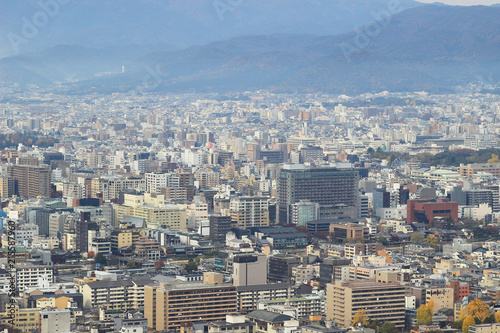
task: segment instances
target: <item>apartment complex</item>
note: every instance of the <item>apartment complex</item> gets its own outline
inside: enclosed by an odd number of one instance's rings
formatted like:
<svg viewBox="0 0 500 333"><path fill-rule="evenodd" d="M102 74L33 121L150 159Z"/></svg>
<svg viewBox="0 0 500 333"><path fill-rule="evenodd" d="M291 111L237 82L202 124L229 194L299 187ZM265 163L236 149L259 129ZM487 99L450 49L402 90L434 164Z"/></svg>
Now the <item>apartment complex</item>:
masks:
<svg viewBox="0 0 500 333"><path fill-rule="evenodd" d="M213 242L219 242L222 244L226 244L226 235L231 229L231 224L232 220L231 216L227 215L228 216L222 215L209 215L210 231L210 237Z"/></svg>
<svg viewBox="0 0 500 333"><path fill-rule="evenodd" d="M166 204L164 195L150 194L138 195L124 194L124 205L115 205L115 217L117 221L122 221L125 215L131 216L144 219L145 222L148 228L156 229L161 226L166 226L173 230L179 231L186 228L186 209L179 206Z"/></svg>
<svg viewBox="0 0 500 333"><path fill-rule="evenodd" d="M99 308L103 308L107 310L126 310L142 308L144 307L144 286L152 281L148 279L139 279L135 280L105 281L92 282L85 284L81 288L81 292L83 296L83 309Z"/></svg>
<svg viewBox="0 0 500 333"><path fill-rule="evenodd" d="M15 193L15 182L13 177L11 176L0 176L0 196L3 198L8 198L12 197Z"/></svg>
<svg viewBox="0 0 500 333"><path fill-rule="evenodd" d="M38 331L40 327L39 309L33 308L25 308L21 309L16 305L14 309L13 318L13 329L17 330L17 332L22 333L29 333Z"/></svg>
<svg viewBox="0 0 500 333"><path fill-rule="evenodd" d="M395 282L394 275L398 273L390 273L382 272L377 274L376 280L350 281L345 282L337 281L327 285L327 308L326 312L328 320L334 320L341 327L350 327L355 314L362 309L366 309L366 314L368 318L382 322L388 321L396 325L397 328L403 328L405 321L405 288L399 282Z"/></svg>
<svg viewBox="0 0 500 333"><path fill-rule="evenodd" d="M330 167L310 168L303 165L284 165L277 177L278 184L277 193L277 220L280 223L291 223L293 218L292 205L303 200L307 200L320 205L320 209L330 209L337 206L351 207L357 218L358 210L358 190L359 172L353 169L342 169Z"/></svg>
<svg viewBox="0 0 500 333"><path fill-rule="evenodd" d="M13 165L10 170L12 178L14 179L15 192L20 196L25 196L31 198L35 198L39 196L46 197L50 196L51 169L47 166Z"/></svg>
<svg viewBox="0 0 500 333"><path fill-rule="evenodd" d="M237 287L238 307L238 312L243 313L247 313L256 310L259 301L267 300L288 299L294 296L294 292L290 284L280 283L272 284L250 285Z"/></svg>
<svg viewBox="0 0 500 333"><path fill-rule="evenodd" d="M170 173L145 173L146 189L147 193L159 193L161 188L165 188L169 187L170 188L175 187L173 188L179 187L179 178L176 174Z"/></svg>
<svg viewBox="0 0 500 333"><path fill-rule="evenodd" d="M234 314L238 311L236 287L231 285L223 284L212 285L195 283L179 283L175 284L161 283L158 285L149 285L145 287L145 299L144 310L145 316L148 320L149 329L153 329L160 331L180 330L182 325L196 321L219 321L225 319L227 315Z"/></svg>
<svg viewBox="0 0 500 333"><path fill-rule="evenodd" d="M53 267L50 266L34 265L27 263L17 263L15 268L16 286L17 290L23 290L26 288L38 286L40 278L45 277L48 281L53 282Z"/></svg>
<svg viewBox="0 0 500 333"><path fill-rule="evenodd" d="M241 197L232 197L230 203L230 213L233 226L243 228L265 226L269 226L269 208L268 197L248 196L243 196Z"/></svg>
<svg viewBox="0 0 500 333"><path fill-rule="evenodd" d="M474 164L460 165L457 169L461 176L465 177L469 177L469 178L478 173L489 173L496 177L500 177L500 163L476 163Z"/></svg>
<svg viewBox="0 0 500 333"><path fill-rule="evenodd" d="M133 177L123 178L115 176L101 176L101 177L92 179L91 184L91 197L100 197L104 200L110 200L119 198L120 193L127 189L132 189L140 191L145 191L146 187L146 183L145 179Z"/></svg>

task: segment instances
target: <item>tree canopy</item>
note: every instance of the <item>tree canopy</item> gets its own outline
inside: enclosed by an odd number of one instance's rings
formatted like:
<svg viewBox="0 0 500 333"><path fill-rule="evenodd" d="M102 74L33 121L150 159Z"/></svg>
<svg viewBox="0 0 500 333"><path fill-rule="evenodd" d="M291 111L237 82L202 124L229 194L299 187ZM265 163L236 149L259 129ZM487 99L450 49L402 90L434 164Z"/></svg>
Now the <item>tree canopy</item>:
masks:
<svg viewBox="0 0 500 333"><path fill-rule="evenodd" d="M431 300L426 304L422 304L417 310L417 324L420 325L428 325L432 323L433 314L434 310L434 302L435 301Z"/></svg>
<svg viewBox="0 0 500 333"><path fill-rule="evenodd" d="M354 326L359 326L360 323L361 325L362 326L367 326L368 324L368 318L366 314L366 310L365 309L361 309L354 315L352 325L350 326L356 327Z"/></svg>

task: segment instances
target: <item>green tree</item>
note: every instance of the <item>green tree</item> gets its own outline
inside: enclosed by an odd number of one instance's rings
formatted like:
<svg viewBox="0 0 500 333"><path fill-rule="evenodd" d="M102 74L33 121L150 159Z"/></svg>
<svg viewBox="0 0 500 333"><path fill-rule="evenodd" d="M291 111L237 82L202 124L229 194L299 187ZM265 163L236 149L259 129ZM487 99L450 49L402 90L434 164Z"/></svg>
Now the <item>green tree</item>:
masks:
<svg viewBox="0 0 500 333"><path fill-rule="evenodd" d="M132 261L128 261L126 265L127 270L128 269L132 269L136 267L136 262Z"/></svg>
<svg viewBox="0 0 500 333"><path fill-rule="evenodd" d="M379 333L396 333L397 331L395 324L387 321L383 323L379 330Z"/></svg>
<svg viewBox="0 0 500 333"><path fill-rule="evenodd" d="M425 239L426 238L422 235L423 234L419 232L415 232L411 235L410 240L413 243L423 243Z"/></svg>
<svg viewBox="0 0 500 333"><path fill-rule="evenodd" d="M96 263L96 264L100 264L100 266L104 266L107 265L107 260L103 253L97 253L94 258Z"/></svg>
<svg viewBox="0 0 500 333"><path fill-rule="evenodd" d="M198 269L198 265L196 263L193 259L190 259L187 264L186 263L185 270L188 272L192 272L197 270Z"/></svg>
<svg viewBox="0 0 500 333"><path fill-rule="evenodd" d="M437 237L434 235L430 235L425 238L425 243L432 247L437 251L439 251L440 246Z"/></svg>

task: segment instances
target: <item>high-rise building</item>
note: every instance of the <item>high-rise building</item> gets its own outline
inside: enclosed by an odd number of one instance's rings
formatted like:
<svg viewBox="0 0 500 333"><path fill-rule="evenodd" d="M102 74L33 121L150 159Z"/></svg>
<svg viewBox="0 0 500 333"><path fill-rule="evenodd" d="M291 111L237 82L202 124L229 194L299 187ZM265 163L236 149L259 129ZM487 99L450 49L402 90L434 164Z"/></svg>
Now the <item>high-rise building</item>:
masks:
<svg viewBox="0 0 500 333"><path fill-rule="evenodd" d="M11 176L13 177L16 190L14 191L20 196L24 196L32 198L35 198L39 196L46 197L50 197L50 188L51 172L49 167L43 166L15 165L13 165L11 169Z"/></svg>
<svg viewBox="0 0 500 333"><path fill-rule="evenodd" d="M210 231L210 239L214 242L219 242L225 245L226 241L226 235L231 229L231 216L219 215L209 215Z"/></svg>
<svg viewBox="0 0 500 333"><path fill-rule="evenodd" d="M494 201L493 190L485 189L472 189L474 190L469 190L465 191L466 197L466 205L469 206L477 206L481 204L486 204L490 207L493 208L494 204Z"/></svg>
<svg viewBox="0 0 500 333"><path fill-rule="evenodd" d="M366 311L366 316L372 320L377 320L382 323L387 321L392 323L398 328L403 328L405 323L405 288L397 281L397 272L378 272L376 280L348 281L344 282L338 281L327 285L327 310L326 314L327 320L335 320L338 326L343 327L350 327L356 313L363 309Z"/></svg>
<svg viewBox="0 0 500 333"><path fill-rule="evenodd" d="M235 314L238 310L237 294L235 286L224 284L219 284L179 283L175 284L161 283L158 285L149 285L145 287L144 315L148 320L148 328L163 331L180 330L182 325L196 321L217 321L224 320L227 315Z"/></svg>
<svg viewBox="0 0 500 333"><path fill-rule="evenodd" d="M307 222L317 220L319 216L319 203L313 203L309 201L301 201L291 205L292 219L291 223L301 226L306 226Z"/></svg>
<svg viewBox="0 0 500 333"><path fill-rule="evenodd" d="M15 188L15 182L13 177L9 176L0 176L0 196L3 198L9 198L11 197L16 193L14 192Z"/></svg>
<svg viewBox="0 0 500 333"><path fill-rule="evenodd" d="M186 188L187 192L186 194L187 198L187 201L192 201L195 193L195 189L194 182L195 179L194 174L188 171L181 171L183 172L178 172L177 175L179 178L179 186L182 187Z"/></svg>
<svg viewBox="0 0 500 333"><path fill-rule="evenodd" d="M309 168L304 165L285 165L278 175L277 202L277 207L278 221L281 223L290 223L292 220L292 211L291 206L303 200L309 200L310 202L317 203L323 208L339 206L344 207L352 207L352 217L357 219L359 211L358 188L359 174L356 170L348 168L345 169L330 167Z"/></svg>
<svg viewBox="0 0 500 333"><path fill-rule="evenodd" d="M273 282L279 282L290 283L292 274L292 268L300 264L300 259L295 256L279 255L269 256L268 263L268 281Z"/></svg>
<svg viewBox="0 0 500 333"><path fill-rule="evenodd" d="M269 197L251 196L243 196L241 197L231 197L230 206L230 212L233 226L242 228L268 226L269 224Z"/></svg>
<svg viewBox="0 0 500 333"><path fill-rule="evenodd" d="M97 223L91 221L90 212L80 212L80 219L76 223L76 250L81 253L85 253L88 252L89 236L89 230L98 230Z"/></svg>

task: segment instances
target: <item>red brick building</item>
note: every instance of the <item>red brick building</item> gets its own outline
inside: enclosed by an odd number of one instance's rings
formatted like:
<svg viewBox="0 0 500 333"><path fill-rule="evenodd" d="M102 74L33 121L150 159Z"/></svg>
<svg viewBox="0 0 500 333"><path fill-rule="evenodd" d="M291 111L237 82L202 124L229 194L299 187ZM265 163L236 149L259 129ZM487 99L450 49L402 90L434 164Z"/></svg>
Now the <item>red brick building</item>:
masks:
<svg viewBox="0 0 500 333"><path fill-rule="evenodd" d="M470 288L469 284L467 283L453 280L451 281L450 281L447 287L453 289L454 299L454 303L458 301L463 299L465 297L471 295Z"/></svg>
<svg viewBox="0 0 500 333"><path fill-rule="evenodd" d="M434 199L430 200L424 199L418 200L407 200L407 223L419 222L428 224L433 222L435 218L439 217L444 218L449 218L455 222L458 220L458 203L454 202L449 202L449 199Z"/></svg>

